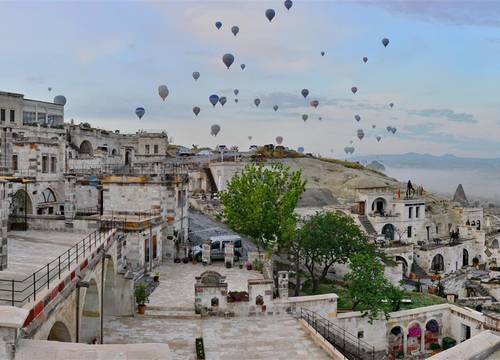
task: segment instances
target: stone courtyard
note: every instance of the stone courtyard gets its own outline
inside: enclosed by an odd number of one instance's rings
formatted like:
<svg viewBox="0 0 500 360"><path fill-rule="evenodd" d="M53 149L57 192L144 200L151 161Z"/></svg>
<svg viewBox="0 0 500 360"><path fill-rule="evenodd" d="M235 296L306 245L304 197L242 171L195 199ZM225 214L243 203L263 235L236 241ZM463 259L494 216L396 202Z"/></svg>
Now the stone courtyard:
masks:
<svg viewBox="0 0 500 360"><path fill-rule="evenodd" d="M229 290L247 290L247 279L261 279L262 275L259 272L236 268L226 269L221 262L207 266L188 264L174 264L170 263L161 265L158 269L160 273L160 284L151 295L145 316L125 317L108 317L104 323L105 331L104 343L108 344L143 343L168 343L175 360L196 359L194 341L196 337L203 336L207 360L225 360L240 358L244 354L244 359L328 359L328 355L319 348L302 328L298 321L289 315L223 318L217 317L202 318L194 313L194 289L195 277L207 270L216 271L227 278Z"/></svg>

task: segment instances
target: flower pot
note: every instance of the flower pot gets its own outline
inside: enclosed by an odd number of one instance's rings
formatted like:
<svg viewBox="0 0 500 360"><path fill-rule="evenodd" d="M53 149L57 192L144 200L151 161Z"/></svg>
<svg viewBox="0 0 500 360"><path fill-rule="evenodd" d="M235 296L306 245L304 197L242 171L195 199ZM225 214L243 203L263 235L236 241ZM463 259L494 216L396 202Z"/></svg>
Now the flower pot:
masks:
<svg viewBox="0 0 500 360"><path fill-rule="evenodd" d="M252 265L248 265L246 266L247 270L250 270L248 271L252 270Z"/></svg>
<svg viewBox="0 0 500 360"><path fill-rule="evenodd" d="M415 273L411 272L409 275L409 277L412 281L413 280L417 279L417 277Z"/></svg>
<svg viewBox="0 0 500 360"><path fill-rule="evenodd" d="M243 264L239 264L239 268L242 269L243 269Z"/></svg>
<svg viewBox="0 0 500 360"><path fill-rule="evenodd" d="M154 276L153 278L154 282L159 282L159 276Z"/></svg>
<svg viewBox="0 0 500 360"><path fill-rule="evenodd" d="M267 306L266 305L262 305L261 310L262 308L262 312L266 312Z"/></svg>
<svg viewBox="0 0 500 360"><path fill-rule="evenodd" d="M145 314L146 306L145 304L138 304L137 309L138 314L143 315Z"/></svg>

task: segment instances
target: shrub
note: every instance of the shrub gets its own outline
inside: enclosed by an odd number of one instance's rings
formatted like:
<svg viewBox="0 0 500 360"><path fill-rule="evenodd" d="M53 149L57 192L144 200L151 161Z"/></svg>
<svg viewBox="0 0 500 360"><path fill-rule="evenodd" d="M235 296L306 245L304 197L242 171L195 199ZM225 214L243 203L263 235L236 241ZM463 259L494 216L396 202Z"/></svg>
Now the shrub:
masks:
<svg viewBox="0 0 500 360"><path fill-rule="evenodd" d="M195 339L196 351L197 359L199 360L203 360L205 359L205 355L204 348L203 338L197 338Z"/></svg>
<svg viewBox="0 0 500 360"><path fill-rule="evenodd" d="M443 350L446 350L456 345L456 340L450 337L444 337L442 341L442 346Z"/></svg>
<svg viewBox="0 0 500 360"><path fill-rule="evenodd" d="M442 348L441 347L439 343L431 343L430 345L430 349L434 351L434 350L438 350Z"/></svg>
<svg viewBox="0 0 500 360"><path fill-rule="evenodd" d="M148 303L148 296L145 285L141 283L135 289L135 296L137 304L142 305L144 305L147 301Z"/></svg>
<svg viewBox="0 0 500 360"><path fill-rule="evenodd" d="M260 260L256 259L255 259L252 264L252 268L257 271L262 272L263 270L263 264Z"/></svg>

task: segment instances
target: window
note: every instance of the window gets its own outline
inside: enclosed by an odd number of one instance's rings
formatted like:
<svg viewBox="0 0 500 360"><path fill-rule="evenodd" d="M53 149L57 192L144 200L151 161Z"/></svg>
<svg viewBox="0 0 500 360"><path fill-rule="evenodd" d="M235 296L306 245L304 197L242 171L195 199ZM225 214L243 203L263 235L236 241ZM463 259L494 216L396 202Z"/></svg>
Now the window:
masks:
<svg viewBox="0 0 500 360"><path fill-rule="evenodd" d="M211 249L214 250L219 250L220 246L220 242L218 241L214 242L211 245Z"/></svg>
<svg viewBox="0 0 500 360"><path fill-rule="evenodd" d="M48 173L48 161L49 159L47 155L43 155L42 158L42 173Z"/></svg>
<svg viewBox="0 0 500 360"><path fill-rule="evenodd" d="M10 110L10 122L13 122L11 123L15 122L15 110Z"/></svg>
<svg viewBox="0 0 500 360"><path fill-rule="evenodd" d="M408 217L410 220L413 216L413 207L409 207L408 210L409 210L408 213Z"/></svg>
<svg viewBox="0 0 500 360"><path fill-rule="evenodd" d="M23 111L23 124L32 124L36 123L36 113L34 112L29 112L25 111L24 113Z"/></svg>
<svg viewBox="0 0 500 360"><path fill-rule="evenodd" d="M56 199L53 191L49 188L46 188L41 194L40 199L40 203L47 203L56 202Z"/></svg>
<svg viewBox="0 0 500 360"><path fill-rule="evenodd" d="M156 143L154 146L154 154L158 154L158 149L159 151L158 146Z"/></svg>
<svg viewBox="0 0 500 360"><path fill-rule="evenodd" d="M63 118L61 115L57 115L49 114L47 120L48 118L48 124L50 124L52 126L59 126L63 124Z"/></svg>
<svg viewBox="0 0 500 360"><path fill-rule="evenodd" d="M157 237L155 234L152 239L153 239L153 259L156 259L157 257Z"/></svg>
<svg viewBox="0 0 500 360"><path fill-rule="evenodd" d="M51 159L51 173L56 173L57 171L57 158L54 156L52 156Z"/></svg>
<svg viewBox="0 0 500 360"><path fill-rule="evenodd" d="M365 331L362 330L358 331L357 335L358 339L360 339L364 338L364 332Z"/></svg>
<svg viewBox="0 0 500 360"><path fill-rule="evenodd" d="M44 113L38 113L38 117L37 119L38 123L42 124L46 124L46 114Z"/></svg>
<svg viewBox="0 0 500 360"><path fill-rule="evenodd" d="M444 259L442 255L440 254L436 254L438 255L435 255L432 261L431 268L434 272L444 271Z"/></svg>
<svg viewBox="0 0 500 360"><path fill-rule="evenodd" d="M145 145L145 152L146 154L150 154L150 145Z"/></svg>
<svg viewBox="0 0 500 360"><path fill-rule="evenodd" d="M6 119L6 110L4 109L0 109L0 119L1 121L5 121Z"/></svg>
<svg viewBox="0 0 500 360"><path fill-rule="evenodd" d="M407 237L410 238L412 237L412 226L408 226L407 229Z"/></svg>
<svg viewBox="0 0 500 360"><path fill-rule="evenodd" d="M18 155L13 155L12 158L12 169L15 171L19 170L18 169Z"/></svg>
<svg viewBox="0 0 500 360"><path fill-rule="evenodd" d="M417 206L415 209L415 217L418 218L420 217L420 206Z"/></svg>

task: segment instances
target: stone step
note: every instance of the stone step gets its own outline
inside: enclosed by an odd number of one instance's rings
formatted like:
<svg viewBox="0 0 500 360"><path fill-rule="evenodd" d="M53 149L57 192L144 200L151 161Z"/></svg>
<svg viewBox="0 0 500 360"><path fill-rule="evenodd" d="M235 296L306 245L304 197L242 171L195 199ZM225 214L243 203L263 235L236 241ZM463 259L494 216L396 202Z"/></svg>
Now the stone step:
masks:
<svg viewBox="0 0 500 360"><path fill-rule="evenodd" d="M175 319L192 320L201 319L201 315L194 312L194 310L163 310L151 309L150 307L146 307L146 311L144 315L137 315L139 316L148 318L165 319Z"/></svg>

